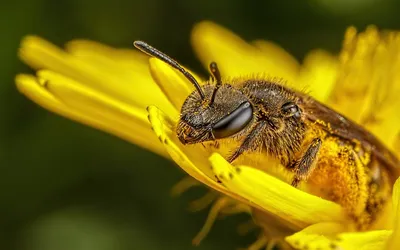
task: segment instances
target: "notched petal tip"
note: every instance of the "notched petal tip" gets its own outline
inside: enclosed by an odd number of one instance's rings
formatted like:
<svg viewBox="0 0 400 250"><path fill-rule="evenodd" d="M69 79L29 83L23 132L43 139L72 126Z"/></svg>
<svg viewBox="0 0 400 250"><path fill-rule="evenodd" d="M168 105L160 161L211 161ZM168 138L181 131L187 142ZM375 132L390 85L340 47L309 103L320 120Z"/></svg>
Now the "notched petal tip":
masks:
<svg viewBox="0 0 400 250"><path fill-rule="evenodd" d="M28 74L18 74L15 78L16 88L17 86L18 91L25 95L34 101L41 105L43 105L42 102L46 103L49 102L54 103L52 102L59 103L59 99L58 101L52 94L47 91L46 86L47 81L46 80L36 76ZM47 107L45 104L44 106Z"/></svg>
<svg viewBox="0 0 400 250"><path fill-rule="evenodd" d="M15 80L17 88L20 92L36 103L43 107L61 115L67 117L73 116L73 112L69 109L58 99L53 95L45 88L43 84L45 80L40 78L33 75L25 74L20 74L16 76Z"/></svg>
<svg viewBox="0 0 400 250"><path fill-rule="evenodd" d="M35 76L28 74L17 74L15 78L15 82L17 86L19 91L23 90L20 88L22 87L27 83L32 82L36 82L37 80Z"/></svg>

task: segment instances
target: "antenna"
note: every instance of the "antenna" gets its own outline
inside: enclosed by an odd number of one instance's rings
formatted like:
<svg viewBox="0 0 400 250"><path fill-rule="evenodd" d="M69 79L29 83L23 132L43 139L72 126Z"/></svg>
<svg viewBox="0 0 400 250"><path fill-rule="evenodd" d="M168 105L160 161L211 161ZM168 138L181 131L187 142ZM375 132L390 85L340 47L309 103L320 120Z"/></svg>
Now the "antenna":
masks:
<svg viewBox="0 0 400 250"><path fill-rule="evenodd" d="M217 91L222 84L221 75L216 62L211 62L209 66L210 71L212 75L216 81L216 85L213 91L210 101L210 106L214 102Z"/></svg>
<svg viewBox="0 0 400 250"><path fill-rule="evenodd" d="M162 52L142 41L136 41L133 43L136 48L149 55L157 58L161 60L174 68L178 70L193 84L200 95L202 100L206 99L205 98L205 95L201 87L194 77L187 71L177 62Z"/></svg>

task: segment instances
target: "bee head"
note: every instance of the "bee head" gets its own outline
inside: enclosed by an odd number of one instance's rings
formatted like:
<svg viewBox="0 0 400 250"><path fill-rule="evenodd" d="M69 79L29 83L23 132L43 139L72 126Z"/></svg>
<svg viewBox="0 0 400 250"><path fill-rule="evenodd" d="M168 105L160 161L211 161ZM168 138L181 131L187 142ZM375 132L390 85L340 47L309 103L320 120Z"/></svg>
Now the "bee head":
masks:
<svg viewBox="0 0 400 250"><path fill-rule="evenodd" d="M201 87L197 80L177 62L165 54L142 41L135 41L133 45L142 51L163 61L179 71L193 84L196 90L189 95L184 104L181 110L181 117L177 129L177 136L183 144L190 144L229 137L238 133L252 121L253 117L253 108L245 95L228 84L222 84L221 76L216 63L212 62L210 65L210 71L216 84L207 84Z"/></svg>
<svg viewBox="0 0 400 250"><path fill-rule="evenodd" d="M196 90L186 99L182 107L180 120L177 129L177 134L180 140L184 144L190 144L229 137L239 133L253 120L253 108L245 95L228 84L219 85L207 84L202 87L206 98L202 99Z"/></svg>

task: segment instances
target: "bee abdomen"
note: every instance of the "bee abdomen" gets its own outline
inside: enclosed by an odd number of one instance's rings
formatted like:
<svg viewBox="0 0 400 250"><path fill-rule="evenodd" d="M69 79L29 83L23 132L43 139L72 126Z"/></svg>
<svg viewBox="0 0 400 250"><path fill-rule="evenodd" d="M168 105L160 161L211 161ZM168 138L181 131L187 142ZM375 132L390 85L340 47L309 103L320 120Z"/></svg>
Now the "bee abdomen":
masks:
<svg viewBox="0 0 400 250"><path fill-rule="evenodd" d="M333 201L341 205L348 212L350 217L354 219L355 225L361 230L365 230L371 227L378 217L382 215L382 211L388 199L390 199L392 187L387 169L370 154L372 153L362 149L356 148L353 144L335 137L325 139L320 151L319 157L316 168L309 180L309 184L312 185L312 193L321 196L326 199Z"/></svg>

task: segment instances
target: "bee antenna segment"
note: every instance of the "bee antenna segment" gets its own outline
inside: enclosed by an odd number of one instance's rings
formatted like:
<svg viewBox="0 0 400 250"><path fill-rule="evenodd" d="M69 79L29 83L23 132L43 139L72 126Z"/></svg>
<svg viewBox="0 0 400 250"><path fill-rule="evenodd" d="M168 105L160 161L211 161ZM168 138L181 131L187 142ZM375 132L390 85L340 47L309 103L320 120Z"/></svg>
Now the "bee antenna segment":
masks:
<svg viewBox="0 0 400 250"><path fill-rule="evenodd" d="M212 75L216 82L216 84L211 97L210 101L210 105L213 104L214 101L216 96L217 91L222 84L221 75L216 62L211 62L209 66L210 71Z"/></svg>
<svg viewBox="0 0 400 250"><path fill-rule="evenodd" d="M194 77L187 71L176 61L168 56L162 52L151 46L145 42L141 41L136 41L133 43L136 48L149 55L159 59L171 66L179 71L194 85L200 96L203 101L205 99L205 95L200 85Z"/></svg>

